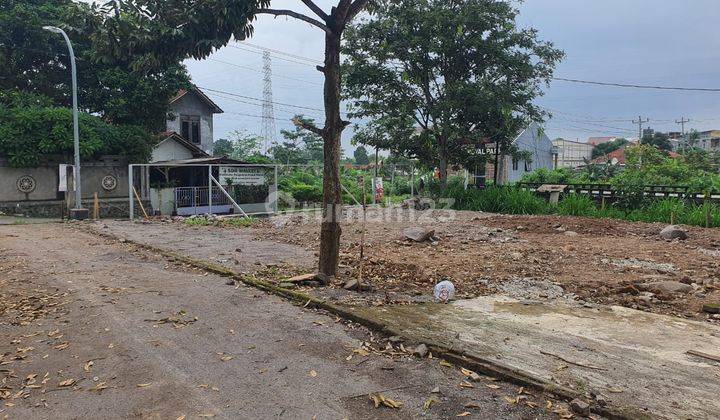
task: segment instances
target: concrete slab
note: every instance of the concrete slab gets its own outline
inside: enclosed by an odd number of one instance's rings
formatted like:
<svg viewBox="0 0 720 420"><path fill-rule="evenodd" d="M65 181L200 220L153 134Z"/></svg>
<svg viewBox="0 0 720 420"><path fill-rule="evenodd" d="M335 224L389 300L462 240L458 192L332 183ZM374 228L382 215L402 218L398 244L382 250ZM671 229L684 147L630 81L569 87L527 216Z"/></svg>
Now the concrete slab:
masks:
<svg viewBox="0 0 720 420"><path fill-rule="evenodd" d="M636 407L654 417L708 419L717 418L720 408L720 363L686 354L689 349L720 356L720 328L709 324L619 307L586 308L562 302L523 302L504 296L497 295L455 302L449 305L431 304L354 309L406 332L410 336L427 339L478 357L495 359L499 363L576 390L602 396L610 404Z"/></svg>

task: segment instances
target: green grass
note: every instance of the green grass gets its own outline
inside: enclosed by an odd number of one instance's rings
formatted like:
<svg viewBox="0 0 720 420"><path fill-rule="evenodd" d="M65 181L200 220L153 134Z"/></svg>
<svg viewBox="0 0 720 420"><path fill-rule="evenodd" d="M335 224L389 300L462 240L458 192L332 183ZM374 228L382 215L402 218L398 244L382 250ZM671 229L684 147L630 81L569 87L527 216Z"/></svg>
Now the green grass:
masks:
<svg viewBox="0 0 720 420"><path fill-rule="evenodd" d="M709 227L720 227L720 208L719 204L707 203L700 205L685 202L676 198L671 198L648 201L643 200L641 205L634 208L623 207L623 203L617 203L600 208L591 197L574 193L563 196L557 206L551 206L542 198L531 192L513 187L490 187L484 190L466 189L450 181L444 195L436 191L434 197L449 197L455 200L453 208L457 210L467 210L506 214L555 214L567 216L620 219L635 222L655 222L691 225L704 227L709 213Z"/></svg>

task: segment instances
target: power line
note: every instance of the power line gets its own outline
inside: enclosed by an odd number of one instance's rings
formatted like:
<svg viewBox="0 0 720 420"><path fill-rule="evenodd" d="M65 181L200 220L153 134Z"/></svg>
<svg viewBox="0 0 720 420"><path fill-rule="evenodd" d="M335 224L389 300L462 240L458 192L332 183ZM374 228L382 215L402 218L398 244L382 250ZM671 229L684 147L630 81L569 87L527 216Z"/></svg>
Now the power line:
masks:
<svg viewBox="0 0 720 420"><path fill-rule="evenodd" d="M242 45L247 46L269 52L282 55L296 59L311 62L311 63L321 65L325 63L321 60L315 59L294 54L293 54L279 50L253 44L248 42L242 42Z"/></svg>
<svg viewBox="0 0 720 420"><path fill-rule="evenodd" d="M316 64L295 60L277 55L274 55L277 59L297 64L305 65L307 66L316 67ZM256 50L247 48L243 48L239 46L233 45L228 45L229 47L244 51L262 55L264 53L261 51Z"/></svg>
<svg viewBox="0 0 720 420"><path fill-rule="evenodd" d="M629 88L663 90L687 91L704 92L720 92L720 89L714 88L699 88L677 87L642 85L628 84L592 81L556 77L552 77L552 80L584 84Z"/></svg>
<svg viewBox="0 0 720 420"><path fill-rule="evenodd" d="M205 91L213 92L242 98L249 99L261 102L263 101L263 99L242 95L230 92L213 89L205 87L197 86L201 89ZM325 112L323 109L304 106L272 101L273 104L286 106L294 108L316 111L324 113ZM340 112L346 114L346 112Z"/></svg>
<svg viewBox="0 0 720 420"><path fill-rule="evenodd" d="M238 98L225 96L225 94L217 93L213 93L213 97L221 98L227 100L254 106L262 108L263 104L259 103L252 102ZM294 110L290 108L280 107L283 111L294 116L298 114L297 110ZM308 113L307 115L314 116L318 116L319 119L318 113ZM260 101L262 100L257 100Z"/></svg>
<svg viewBox="0 0 720 420"><path fill-rule="evenodd" d="M258 70L255 68L248 66L241 65L212 58L209 58L208 60L239 68L240 68L263 74L263 71ZM311 81L282 75L274 74L273 77L286 79L316 85L323 86L323 83L315 82Z"/></svg>

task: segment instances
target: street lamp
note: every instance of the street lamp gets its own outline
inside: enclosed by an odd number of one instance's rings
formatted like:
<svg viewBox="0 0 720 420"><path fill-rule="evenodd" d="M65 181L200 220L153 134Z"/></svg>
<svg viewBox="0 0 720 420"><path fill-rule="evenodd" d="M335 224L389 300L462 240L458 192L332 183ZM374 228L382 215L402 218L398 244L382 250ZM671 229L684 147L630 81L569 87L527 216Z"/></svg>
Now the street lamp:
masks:
<svg viewBox="0 0 720 420"><path fill-rule="evenodd" d="M52 26L43 26L43 29L55 33L62 35L67 45L69 52L71 66L72 82L73 121L74 130L74 170L75 192L75 208L70 211L71 218L79 220L87 219L90 210L82 208L81 193L80 158L79 137L78 105L77 100L77 74L74 51L70 40L66 33L60 28Z"/></svg>

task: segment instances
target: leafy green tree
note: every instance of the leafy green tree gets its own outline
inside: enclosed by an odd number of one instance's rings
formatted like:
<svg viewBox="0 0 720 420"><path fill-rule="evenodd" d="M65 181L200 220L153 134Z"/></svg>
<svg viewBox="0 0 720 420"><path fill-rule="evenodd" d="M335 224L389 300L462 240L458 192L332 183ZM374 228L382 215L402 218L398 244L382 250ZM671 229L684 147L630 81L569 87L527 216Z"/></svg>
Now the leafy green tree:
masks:
<svg viewBox="0 0 720 420"><path fill-rule="evenodd" d="M142 67L133 67L129 60L102 56L93 40L102 32L98 27L102 23L103 17L94 6L70 0L4 0L0 5L0 90L17 90L47 96L55 106L71 107L69 59L66 45L62 37L42 29L46 24L62 27L71 39L77 59L79 96L79 106L86 112L99 115L107 121L117 124L129 124L140 125L152 132L161 132L164 128L168 101L179 89L188 86L189 78L185 68L179 59L160 64L148 62Z"/></svg>
<svg viewBox="0 0 720 420"><path fill-rule="evenodd" d="M664 133L656 132L651 135L645 135L641 140L642 144L655 146L661 150L666 151L672 151L672 146L668 134Z"/></svg>
<svg viewBox="0 0 720 420"><path fill-rule="evenodd" d="M322 137L314 133L303 128L303 126L308 124L315 125L314 119L300 115L296 115L293 120L296 126L293 130L281 130L281 134L283 138L283 142L274 146L271 150L273 157L276 162L287 164L302 164L321 163L323 160L323 142Z"/></svg>
<svg viewBox="0 0 720 420"><path fill-rule="evenodd" d="M599 144L593 148L592 153L592 159L602 156L604 156L615 151L628 144L629 144L629 141L623 138L618 138L611 142L603 143Z"/></svg>
<svg viewBox="0 0 720 420"><path fill-rule="evenodd" d="M439 166L442 187L446 186L448 165L461 164L472 167L485 157L476 152L476 146L486 138L498 142L502 154L510 153L512 136L530 120L542 120L543 112L532 101L542 94L541 85L550 80L555 66L564 55L550 43L540 41L535 29L521 29L515 22L518 12L510 3L491 0L470 0L459 2L449 2L445 0L382 0L377 2L377 14L352 27L348 34L343 52L347 57L344 69L346 84L344 95L351 102L351 116L365 118L370 121L357 129L354 140L412 158L416 158L429 167Z"/></svg>
<svg viewBox="0 0 720 420"><path fill-rule="evenodd" d="M59 156L69 161L74 151L72 110L68 108L51 106L51 100L37 95L31 95L14 93L0 95L0 155L5 156L13 167L32 167L38 165L43 156ZM97 116L81 113L79 119L81 136L80 147L81 156L86 159L102 154L113 154L122 155L135 162L143 162L149 159L155 140L143 127L128 125L110 125Z"/></svg>
<svg viewBox="0 0 720 420"><path fill-rule="evenodd" d="M370 161L367 151L365 147L361 145L356 148L354 152L354 159L356 164L359 165L367 165L371 162Z"/></svg>
<svg viewBox="0 0 720 420"><path fill-rule="evenodd" d="M213 156L232 156L233 152L233 142L229 140L225 139L219 139L214 142L213 149Z"/></svg>
<svg viewBox="0 0 720 420"><path fill-rule="evenodd" d="M244 130L235 130L229 134L229 140L232 145L232 151L229 156L235 159L247 161L253 159L263 156L261 152L261 145L263 142L263 138L258 135L249 133Z"/></svg>
<svg viewBox="0 0 720 420"><path fill-rule="evenodd" d="M341 230L339 209L342 194L340 181L341 133L350 123L341 119L340 108L341 76L340 69L340 50L342 38L348 25L368 4L370 0L334 0L328 13L311 0L301 0L304 9L309 10L309 15L286 9L271 9L269 0L182 0L178 1L156 0L111 0L101 9L107 14L102 36L96 37L103 46L101 55L115 59L125 58L134 69L189 58L204 59L216 49L226 45L230 39L245 40L253 34L252 21L260 14L290 17L307 23L323 32L325 43L324 65L316 67L325 76L324 93L325 122L322 128L312 125L301 125L306 129L322 137L324 161L323 190L323 219L320 236L319 271L329 276L334 276L338 268Z"/></svg>

